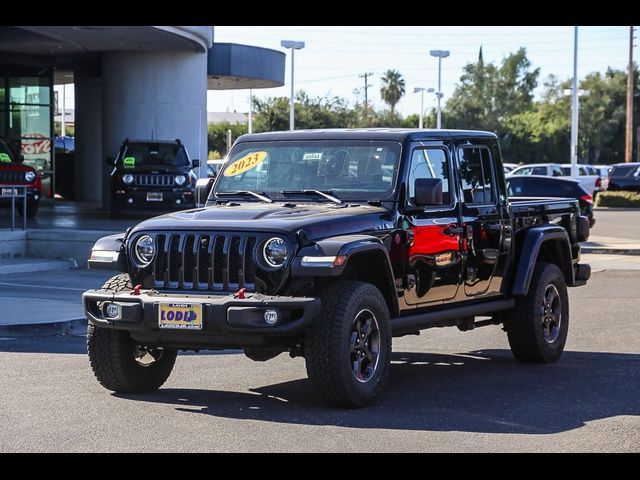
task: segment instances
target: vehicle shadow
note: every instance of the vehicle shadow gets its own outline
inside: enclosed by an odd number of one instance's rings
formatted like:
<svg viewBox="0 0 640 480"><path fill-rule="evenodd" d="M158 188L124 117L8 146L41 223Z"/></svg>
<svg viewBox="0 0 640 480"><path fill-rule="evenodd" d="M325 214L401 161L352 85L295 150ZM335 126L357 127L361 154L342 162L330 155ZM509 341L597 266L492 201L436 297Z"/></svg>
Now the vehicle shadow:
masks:
<svg viewBox="0 0 640 480"><path fill-rule="evenodd" d="M368 409L344 410L326 407L320 402L308 380L302 379L261 387L245 392L192 389L162 389L151 395L117 395L131 400L172 404L180 411L225 418L257 420L288 424L315 425L334 425L355 428L372 428L427 431L463 431L492 433L549 434L579 428L589 421L621 415L640 415L640 355L634 354L595 352L565 352L559 363L552 365L522 365L515 361L508 350L485 350L459 354L395 353L392 357L391 379L380 402Z"/></svg>

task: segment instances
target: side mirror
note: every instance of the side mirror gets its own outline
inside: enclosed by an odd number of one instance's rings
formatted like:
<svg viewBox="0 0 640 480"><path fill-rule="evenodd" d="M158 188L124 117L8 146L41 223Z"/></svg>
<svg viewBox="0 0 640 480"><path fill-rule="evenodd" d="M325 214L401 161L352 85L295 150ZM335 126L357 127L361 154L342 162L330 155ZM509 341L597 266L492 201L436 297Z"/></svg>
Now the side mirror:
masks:
<svg viewBox="0 0 640 480"><path fill-rule="evenodd" d="M193 159L192 162L192 168L199 168L200 166L200 160L198 159Z"/></svg>
<svg viewBox="0 0 640 480"><path fill-rule="evenodd" d="M443 201L442 186L442 179L424 178L419 178L415 180L414 189L414 199L416 206L424 207L425 206L442 205Z"/></svg>
<svg viewBox="0 0 640 480"><path fill-rule="evenodd" d="M196 206L201 208L205 204L207 200L212 187L214 183L214 178L204 177L197 180L195 188Z"/></svg>
<svg viewBox="0 0 640 480"><path fill-rule="evenodd" d="M107 157L105 163L109 166L115 166L115 161L114 157Z"/></svg>
<svg viewBox="0 0 640 480"><path fill-rule="evenodd" d="M24 155L20 154L19 156L18 154L17 161L18 163L22 163L26 160L25 159Z"/></svg>

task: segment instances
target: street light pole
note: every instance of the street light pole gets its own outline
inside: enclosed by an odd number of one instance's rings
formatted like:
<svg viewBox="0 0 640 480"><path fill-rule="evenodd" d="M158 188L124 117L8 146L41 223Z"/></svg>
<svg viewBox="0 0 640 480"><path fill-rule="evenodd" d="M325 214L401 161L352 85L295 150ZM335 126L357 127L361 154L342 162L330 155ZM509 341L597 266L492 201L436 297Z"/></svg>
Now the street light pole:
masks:
<svg viewBox="0 0 640 480"><path fill-rule="evenodd" d="M450 54L450 52L446 50L431 50L430 55L438 58L438 82L437 103L437 124L436 128L439 129L441 128L441 99L443 96L441 88L441 63L442 59L448 57Z"/></svg>
<svg viewBox="0 0 640 480"><path fill-rule="evenodd" d="M419 120L419 129L422 129L423 127L424 105L423 100L424 102L424 93L425 91L430 92L434 92L434 88L414 87L414 93L416 93L420 92L421 94L421 102Z"/></svg>
<svg viewBox="0 0 640 480"><path fill-rule="evenodd" d="M291 86L290 109L290 130L294 130L294 64L295 50L305 48L305 43L301 41L282 40L281 45L283 48L290 49L292 53L291 58Z"/></svg>
<svg viewBox="0 0 640 480"><path fill-rule="evenodd" d="M252 93L252 89L249 89L249 107L248 128L248 133L252 133L252 120L253 104Z"/></svg>
<svg viewBox="0 0 640 480"><path fill-rule="evenodd" d="M579 117L578 86L577 65L578 33L578 27L574 26L574 49L573 70L572 93L572 109L571 132L571 175L574 179L578 177L577 157L578 155L578 121Z"/></svg>

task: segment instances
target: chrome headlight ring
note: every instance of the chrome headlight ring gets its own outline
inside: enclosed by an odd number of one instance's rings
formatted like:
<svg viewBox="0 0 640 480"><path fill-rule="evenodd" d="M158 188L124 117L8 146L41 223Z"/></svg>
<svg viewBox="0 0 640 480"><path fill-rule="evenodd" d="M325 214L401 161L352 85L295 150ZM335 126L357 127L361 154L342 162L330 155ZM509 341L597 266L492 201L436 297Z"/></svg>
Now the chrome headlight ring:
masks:
<svg viewBox="0 0 640 480"><path fill-rule="evenodd" d="M279 237L272 237L265 242L262 250L263 254L263 258L267 265L272 268L281 268L286 264L289 254L289 250L286 241Z"/></svg>

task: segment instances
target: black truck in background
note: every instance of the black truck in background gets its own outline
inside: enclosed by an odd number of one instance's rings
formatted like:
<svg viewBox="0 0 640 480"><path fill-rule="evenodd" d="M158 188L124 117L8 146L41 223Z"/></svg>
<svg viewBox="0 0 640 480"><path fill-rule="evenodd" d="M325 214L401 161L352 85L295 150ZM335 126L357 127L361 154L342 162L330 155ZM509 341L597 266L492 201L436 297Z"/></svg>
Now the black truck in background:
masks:
<svg viewBox="0 0 640 480"><path fill-rule="evenodd" d="M93 372L103 387L116 392L150 392L160 387L172 371L178 350L240 348L250 358L262 362L284 352L305 358L308 375L323 399L333 406L360 407L373 403L388 379L392 338L434 327L455 326L464 331L487 325L504 325L514 356L522 362L554 362L563 354L569 323L568 287L583 285L590 277L590 265L581 264L579 243L589 237L589 220L581 215L576 200L508 198L497 136L481 131L375 129L280 132L245 135L236 141L204 207L148 219L122 234L106 237L96 242L89 261L90 267L120 271L100 289L86 291L82 298L89 322L88 351Z"/></svg>

